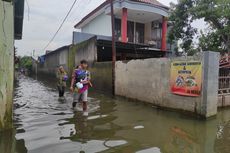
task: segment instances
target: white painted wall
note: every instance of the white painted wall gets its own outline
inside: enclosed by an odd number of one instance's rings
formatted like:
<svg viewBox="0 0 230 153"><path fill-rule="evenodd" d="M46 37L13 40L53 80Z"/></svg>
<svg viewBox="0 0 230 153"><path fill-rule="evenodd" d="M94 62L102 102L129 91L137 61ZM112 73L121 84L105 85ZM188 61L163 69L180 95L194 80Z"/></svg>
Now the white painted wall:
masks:
<svg viewBox="0 0 230 153"><path fill-rule="evenodd" d="M67 65L67 62L68 58L67 60L68 56L68 49L67 49L64 51L60 52L59 57L59 65Z"/></svg>
<svg viewBox="0 0 230 153"><path fill-rule="evenodd" d="M98 35L109 36L113 35L110 33L112 33L111 26L111 18L110 16L105 14L106 13L102 13L102 14L98 16L86 25L81 29L83 31L81 32L93 34Z"/></svg>

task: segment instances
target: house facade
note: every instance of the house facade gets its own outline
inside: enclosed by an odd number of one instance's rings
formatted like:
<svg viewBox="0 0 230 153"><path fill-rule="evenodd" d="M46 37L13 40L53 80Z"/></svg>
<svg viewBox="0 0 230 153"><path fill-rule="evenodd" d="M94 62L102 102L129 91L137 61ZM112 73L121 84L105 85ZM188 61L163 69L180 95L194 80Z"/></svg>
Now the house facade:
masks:
<svg viewBox="0 0 230 153"><path fill-rule="evenodd" d="M70 45L65 45L67 46L63 46L53 51L46 51L46 54L39 57L38 56L38 60L39 64L37 68L36 65L38 63L33 62L33 71L39 71L35 73L41 73L53 76L56 76L57 70L59 66L63 66L65 70L68 70L68 60ZM35 70L36 69L38 70Z"/></svg>
<svg viewBox="0 0 230 153"><path fill-rule="evenodd" d="M22 32L24 8L24 0L0 0L0 22L1 20L0 29L0 130L10 128L12 128L12 116L13 96L13 92L14 72L14 55L15 51L14 46L14 40L20 40L22 37Z"/></svg>
<svg viewBox="0 0 230 153"><path fill-rule="evenodd" d="M143 44L148 45L152 48L162 51L166 51L171 50L171 46L167 42L167 38L168 24L167 19L169 15L169 8L166 6L160 3L156 0L114 0L113 5L114 5L115 27L115 33L116 41L119 42L133 44ZM98 35L111 37L112 33L110 5L110 0L107 0L99 6L94 10L87 15L79 22L75 26L76 29L81 29L81 33Z"/></svg>

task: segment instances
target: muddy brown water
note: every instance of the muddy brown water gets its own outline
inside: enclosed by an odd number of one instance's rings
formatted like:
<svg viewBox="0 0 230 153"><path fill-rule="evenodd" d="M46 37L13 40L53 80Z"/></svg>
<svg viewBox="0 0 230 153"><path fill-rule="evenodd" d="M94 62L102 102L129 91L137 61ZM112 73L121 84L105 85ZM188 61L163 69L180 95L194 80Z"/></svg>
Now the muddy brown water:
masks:
<svg viewBox="0 0 230 153"><path fill-rule="evenodd" d="M230 153L230 109L220 110L216 118L204 121L188 117L179 113L159 110L137 102L132 102L119 98L114 99L110 96L99 93L91 92L89 103L89 114L86 118L80 110L72 110L71 105L72 97L70 93L66 92L66 100L58 100L58 96L55 87L55 83L47 79L37 79L21 76L16 82L14 102L14 122L15 130L7 131L0 133L0 153L80 153L93 153L97 152L106 153L131 153L135 152L140 153Z"/></svg>

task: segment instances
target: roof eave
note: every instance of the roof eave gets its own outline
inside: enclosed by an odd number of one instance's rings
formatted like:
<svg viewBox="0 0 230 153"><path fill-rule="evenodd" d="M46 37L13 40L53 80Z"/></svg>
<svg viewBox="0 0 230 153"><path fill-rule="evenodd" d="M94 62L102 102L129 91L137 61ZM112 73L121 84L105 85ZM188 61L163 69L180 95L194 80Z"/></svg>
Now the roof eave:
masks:
<svg viewBox="0 0 230 153"><path fill-rule="evenodd" d="M74 28L76 28L80 27L80 26L86 19L94 14L100 10L104 7L109 4L109 2L111 1L107 0L104 2L91 12L85 16L82 20L75 25Z"/></svg>
<svg viewBox="0 0 230 153"><path fill-rule="evenodd" d="M83 18L82 19L82 20L75 25L74 28L79 29L80 29L84 26L84 22L89 18L99 11L100 10L108 5L109 5L110 1L111 0L107 0L99 6ZM166 11L169 11L170 8L164 5L160 6L162 5L157 5L148 3L138 2L134 2L136 3L140 3L144 4L149 5L160 8Z"/></svg>

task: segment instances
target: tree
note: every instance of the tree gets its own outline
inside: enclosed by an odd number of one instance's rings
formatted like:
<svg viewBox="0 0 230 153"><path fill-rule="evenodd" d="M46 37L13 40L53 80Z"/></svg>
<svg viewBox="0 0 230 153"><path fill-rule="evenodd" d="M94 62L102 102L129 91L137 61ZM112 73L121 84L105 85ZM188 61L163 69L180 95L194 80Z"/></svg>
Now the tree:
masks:
<svg viewBox="0 0 230 153"><path fill-rule="evenodd" d="M21 58L20 61L20 67L23 68L24 68L30 71L32 70L32 58L28 56L25 56Z"/></svg>
<svg viewBox="0 0 230 153"><path fill-rule="evenodd" d="M203 19L208 25L210 30L206 33L201 33L201 37L199 39L200 42L198 46L202 49L217 49L217 51L226 51L230 52L230 1L228 0L179 0L178 4L174 5L172 8L172 12L170 18L169 18L172 22L174 28L170 31L169 36L169 40L171 41L175 40L182 39L183 43L182 42L182 47L185 51L190 45L191 47L194 36L197 32L197 29L193 28L190 24L195 20L199 19Z"/></svg>
<svg viewBox="0 0 230 153"><path fill-rule="evenodd" d="M216 51L223 52L225 51L222 46L222 42L219 36L216 32L212 31L205 33L203 31L199 32L201 33L201 36L199 38L199 48L200 50L209 51Z"/></svg>
<svg viewBox="0 0 230 153"><path fill-rule="evenodd" d="M169 18L169 19L172 23L173 27L170 31L169 34L169 41L172 42L176 40L182 39L182 42L181 47L186 51L188 51L189 50L191 45L192 45L193 39L194 34L196 33L196 29L191 26L192 21L193 23L193 18L190 17L192 16L190 10L193 6L193 0L180 0L177 5L172 3L171 4L171 14Z"/></svg>

